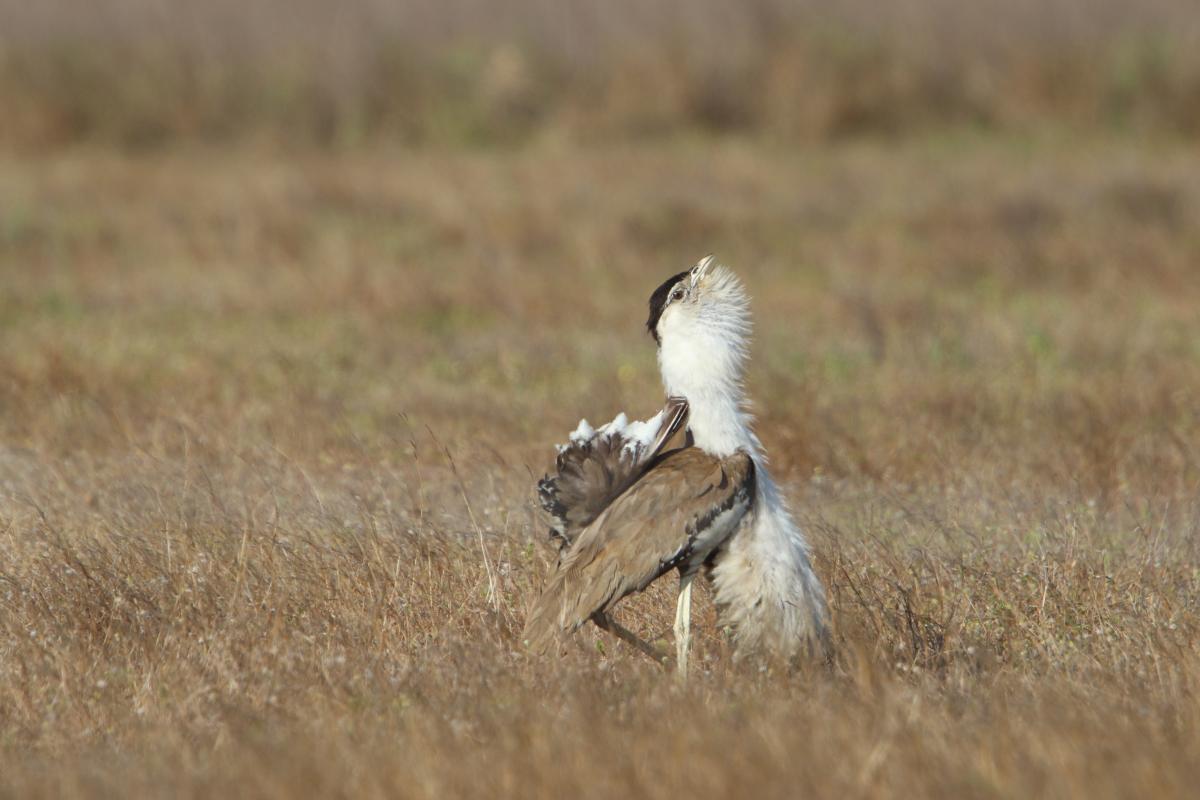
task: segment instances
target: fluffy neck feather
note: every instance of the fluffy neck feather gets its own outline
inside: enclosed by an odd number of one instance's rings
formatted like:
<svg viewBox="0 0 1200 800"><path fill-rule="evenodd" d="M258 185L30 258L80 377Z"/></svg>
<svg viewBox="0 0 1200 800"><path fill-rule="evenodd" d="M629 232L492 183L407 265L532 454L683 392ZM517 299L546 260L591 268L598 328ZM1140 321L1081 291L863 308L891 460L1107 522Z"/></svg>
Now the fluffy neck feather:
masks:
<svg viewBox="0 0 1200 800"><path fill-rule="evenodd" d="M743 408L740 392L730 391L729 386L694 390L669 390L673 393L687 397L689 402L689 426L696 446L716 456L725 457L740 449L747 450L758 462L760 454L760 444L750 425L750 417Z"/></svg>
<svg viewBox="0 0 1200 800"><path fill-rule="evenodd" d="M664 316L660 327L659 365L667 394L686 397L690 407L688 426L698 447L719 456L727 456L740 448L748 450L759 461L760 443L751 429L750 417L743 408L745 400L742 378L750 325L746 297L739 282L726 270L719 268L705 288L708 297L696 308Z"/></svg>

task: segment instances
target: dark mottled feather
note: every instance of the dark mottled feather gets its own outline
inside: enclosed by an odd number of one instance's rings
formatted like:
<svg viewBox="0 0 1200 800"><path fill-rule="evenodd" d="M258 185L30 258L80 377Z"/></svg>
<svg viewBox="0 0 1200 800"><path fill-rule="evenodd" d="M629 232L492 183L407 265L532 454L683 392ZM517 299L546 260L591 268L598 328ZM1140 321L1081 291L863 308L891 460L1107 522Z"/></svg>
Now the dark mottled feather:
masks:
<svg viewBox="0 0 1200 800"><path fill-rule="evenodd" d="M608 437L600 435L586 441L573 442L560 452L556 460L556 473L542 478L538 483L538 498L550 521L550 536L558 543L560 550L569 547L577 535L643 473L646 465L624 448L626 440L619 436Z"/></svg>
<svg viewBox="0 0 1200 800"><path fill-rule="evenodd" d="M561 448L556 460L554 474L544 476L538 483L538 500L549 521L551 539L557 543L561 552L569 547L579 533L619 496L642 476L669 439L687 421L687 402L673 397L668 400L663 415L662 434L652 446L629 442L622 434L601 431L588 438L576 440Z"/></svg>

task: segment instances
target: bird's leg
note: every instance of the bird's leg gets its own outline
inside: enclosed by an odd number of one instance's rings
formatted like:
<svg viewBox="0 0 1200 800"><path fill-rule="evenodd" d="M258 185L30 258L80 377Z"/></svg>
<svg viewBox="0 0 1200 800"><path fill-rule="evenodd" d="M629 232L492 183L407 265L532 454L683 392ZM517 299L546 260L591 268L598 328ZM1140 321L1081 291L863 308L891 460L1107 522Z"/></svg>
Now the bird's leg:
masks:
<svg viewBox="0 0 1200 800"><path fill-rule="evenodd" d="M661 664L667 661L668 657L659 652L631 631L618 623L603 612L596 612L591 619L600 628L614 635Z"/></svg>
<svg viewBox="0 0 1200 800"><path fill-rule="evenodd" d="M690 642L691 590L694 578L694 574L681 575L676 617L674 630L676 643L677 653L676 665L678 673L682 678L686 679L688 670L688 653Z"/></svg>

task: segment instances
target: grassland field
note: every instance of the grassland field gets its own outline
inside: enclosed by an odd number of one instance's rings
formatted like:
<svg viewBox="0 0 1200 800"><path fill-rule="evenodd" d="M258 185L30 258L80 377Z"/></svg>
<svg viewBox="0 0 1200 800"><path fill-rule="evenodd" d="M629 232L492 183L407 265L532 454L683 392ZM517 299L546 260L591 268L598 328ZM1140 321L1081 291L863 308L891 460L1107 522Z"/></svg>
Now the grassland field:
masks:
<svg viewBox="0 0 1200 800"><path fill-rule="evenodd" d="M1200 778L1200 319L1200 150L1180 138L967 133L796 145L733 136L585 145L550 141L503 149L368 147L338 152L195 144L135 153L103 145L0 155L0 797L660 797L1190 797ZM577 419L653 413L661 399L652 342L643 329L646 296L664 278L711 252L740 272L753 296L756 330L748 385L770 460L810 539L830 600L837 652L833 665L788 672L736 663L701 590L694 675L684 687L639 653L588 630L558 658L532 658L517 640L527 607L552 563L531 488ZM669 580L623 606L618 619L651 640L669 640L674 588Z"/></svg>

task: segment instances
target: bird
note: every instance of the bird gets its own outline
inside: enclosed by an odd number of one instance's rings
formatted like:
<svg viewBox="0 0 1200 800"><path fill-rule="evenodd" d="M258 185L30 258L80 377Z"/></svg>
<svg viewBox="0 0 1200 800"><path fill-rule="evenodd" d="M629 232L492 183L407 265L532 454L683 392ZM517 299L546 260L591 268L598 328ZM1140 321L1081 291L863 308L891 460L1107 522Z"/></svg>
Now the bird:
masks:
<svg viewBox="0 0 1200 800"><path fill-rule="evenodd" d="M744 381L751 329L749 298L737 274L708 255L690 269L671 276L651 293L646 327L657 346L658 364L667 398L663 409L649 420L630 422L623 413L595 430L584 419L557 453L554 472L538 482L538 497L559 550L559 560L528 615L522 639L532 649L543 653L590 620L649 654L656 652L609 616L618 602L674 570L680 575L675 620L676 670L687 677L692 585L701 574L711 581L720 626L730 632L737 658L752 653L795 660L806 655L828 655L829 629L824 589L812 566L809 546L768 470L766 455L747 408ZM667 447L682 429L685 438L679 447Z"/></svg>

